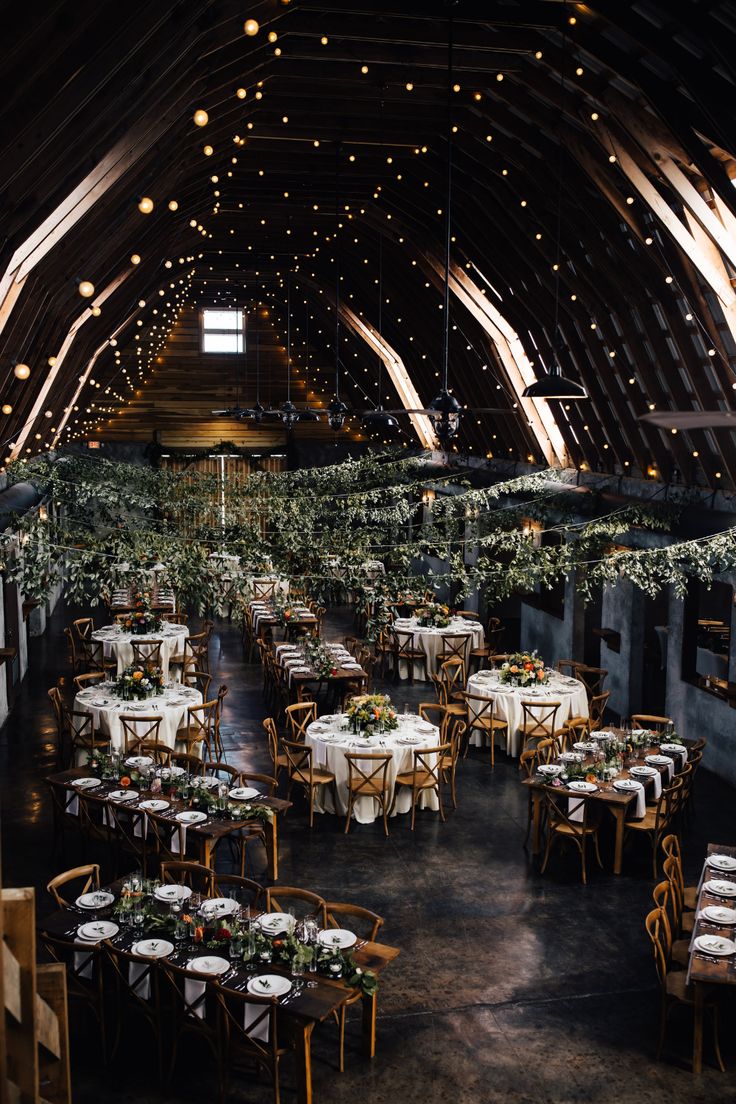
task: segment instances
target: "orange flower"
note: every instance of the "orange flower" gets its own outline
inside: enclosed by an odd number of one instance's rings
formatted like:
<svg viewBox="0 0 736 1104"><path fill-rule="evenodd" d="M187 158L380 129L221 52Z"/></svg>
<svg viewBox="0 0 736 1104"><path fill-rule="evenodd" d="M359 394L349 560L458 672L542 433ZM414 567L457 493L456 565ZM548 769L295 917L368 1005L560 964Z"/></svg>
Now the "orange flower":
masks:
<svg viewBox="0 0 736 1104"><path fill-rule="evenodd" d="M512 665L510 668L511 673L515 674L519 672L519 669L517 665Z"/></svg>
<svg viewBox="0 0 736 1104"><path fill-rule="evenodd" d="M204 926L195 926L194 937L194 942L201 942L204 937Z"/></svg>
<svg viewBox="0 0 736 1104"><path fill-rule="evenodd" d="M542 669L538 669L536 673L536 677L540 680L544 679L545 675L545 673Z"/></svg>
<svg viewBox="0 0 736 1104"><path fill-rule="evenodd" d="M596 782L596 778L595 774L591 773L587 773L585 777L585 781L590 783L594 783Z"/></svg>
<svg viewBox="0 0 736 1104"><path fill-rule="evenodd" d="M533 670L533 664L530 662L525 662L524 665L524 670L529 671Z"/></svg>
<svg viewBox="0 0 736 1104"><path fill-rule="evenodd" d="M123 776L120 780L120 785L125 788L131 784L131 778L128 776Z"/></svg>
<svg viewBox="0 0 736 1104"><path fill-rule="evenodd" d="M142 679L143 677L143 672L141 671L135 671L132 676L132 677L134 681L138 681Z"/></svg>

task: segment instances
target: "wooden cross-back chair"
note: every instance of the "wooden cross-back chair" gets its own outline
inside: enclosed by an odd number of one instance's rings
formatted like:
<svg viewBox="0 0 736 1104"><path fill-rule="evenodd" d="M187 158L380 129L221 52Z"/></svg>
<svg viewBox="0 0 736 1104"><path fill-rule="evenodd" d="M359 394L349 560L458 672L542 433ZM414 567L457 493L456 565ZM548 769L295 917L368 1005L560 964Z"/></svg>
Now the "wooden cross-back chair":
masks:
<svg viewBox="0 0 736 1104"><path fill-rule="evenodd" d="M148 820L146 812L137 808L129 808L125 803L109 802L107 814L111 821L113 832L112 840L118 856L122 853L133 857L145 876L147 876L149 863L149 846L147 838ZM120 869L119 862L116 862L116 869Z"/></svg>
<svg viewBox="0 0 736 1104"><path fill-rule="evenodd" d="M218 699L213 699L194 706L188 707L186 724L176 732L176 749L185 751L189 754L199 753L203 758L210 759L217 758L214 752L215 746L215 728L218 705Z"/></svg>
<svg viewBox="0 0 736 1104"><path fill-rule="evenodd" d="M81 691L89 687L97 685L101 682L105 681L107 675L102 671L95 671L77 675L72 679L77 692Z"/></svg>
<svg viewBox="0 0 736 1104"><path fill-rule="evenodd" d="M663 836L672 830L673 823L676 822L683 783L682 777L676 776L669 785L663 785L661 795L653 807L648 806L644 817L639 820L632 820L625 823L625 831L627 835L641 833L647 837L652 849L652 863L653 877L657 878L658 852Z"/></svg>
<svg viewBox="0 0 736 1104"><path fill-rule="evenodd" d="M464 685L467 672L468 654L471 638L469 634L447 633L441 633L441 649L437 655L437 666L442 666L444 662L453 659L461 660L462 665L462 677Z"/></svg>
<svg viewBox="0 0 736 1104"><path fill-rule="evenodd" d="M161 743L159 737L162 720L161 714L153 714L149 715L132 713L128 714L119 714L119 720L122 728L123 742L123 749L126 755L139 754L138 748L144 742L150 745L157 745Z"/></svg>
<svg viewBox="0 0 736 1104"><path fill-rule="evenodd" d="M285 715L290 739L301 743L305 740L308 726L317 719L317 703L313 701L305 701L290 705L285 708Z"/></svg>
<svg viewBox="0 0 736 1104"><path fill-rule="evenodd" d="M522 712L522 751L539 742L539 740L556 736L558 731L557 724L557 715L562 703L558 701L532 701L520 701Z"/></svg>
<svg viewBox="0 0 736 1104"><path fill-rule="evenodd" d="M103 643L89 638L82 638L79 642L79 654L81 658L81 663L85 668L87 672L103 672L106 676L109 672L117 670L117 663L115 659L105 657Z"/></svg>
<svg viewBox="0 0 736 1104"><path fill-rule="evenodd" d="M414 683L414 663L418 664L423 668L425 677L427 673L427 658L426 653L415 645L415 633L409 630L402 630L394 628L393 632L394 640L394 678L398 682L400 678L400 664L404 661L407 665L407 677L410 684Z"/></svg>
<svg viewBox="0 0 736 1104"><path fill-rule="evenodd" d="M325 908L327 919L327 929L348 928L369 942L375 942L384 921L380 915L364 907L345 903L327 902ZM362 999L362 992L358 991L351 994L335 1014L338 1023L339 1035L339 1072L344 1072L344 1056L347 1009Z"/></svg>
<svg viewBox="0 0 736 1104"><path fill-rule="evenodd" d="M604 715L611 692L606 690L605 692L591 696L589 700L589 730L593 731L601 729L604 723Z"/></svg>
<svg viewBox="0 0 736 1104"><path fill-rule="evenodd" d="M272 601L275 597L278 586L277 582L270 580L263 580L253 579L253 601Z"/></svg>
<svg viewBox="0 0 736 1104"><path fill-rule="evenodd" d="M200 863L184 859L166 859L160 863L161 880L166 884L175 884L184 885L206 897L213 897L215 872L210 868Z"/></svg>
<svg viewBox="0 0 736 1104"><path fill-rule="evenodd" d="M490 747L491 767L495 769L495 746L497 734L508 734L508 723L506 719L495 715L495 699L491 697L486 697L466 691L465 698L467 709L467 722L468 736L470 737L474 730L479 731L489 739Z"/></svg>
<svg viewBox="0 0 736 1104"><path fill-rule="evenodd" d="M203 701L207 700L210 684L212 680L212 676L207 672L189 668L185 670L182 682L187 685L195 687L201 693Z"/></svg>
<svg viewBox="0 0 736 1104"><path fill-rule="evenodd" d="M67 743L69 736L68 722L65 710L64 698L58 685L52 687L46 692L52 707L56 724L57 762L57 767L62 770L66 762L67 750Z"/></svg>
<svg viewBox="0 0 736 1104"><path fill-rule="evenodd" d="M453 809L457 809L456 773L461 749L466 737L467 727L464 720L455 719L447 726L450 736L449 741L445 739L444 743L449 744L449 751L441 756L439 767L441 780L450 786L451 801Z"/></svg>
<svg viewBox="0 0 736 1104"><path fill-rule="evenodd" d="M96 732L93 714L81 711L69 711L64 704L63 708L66 718L66 725L70 739L70 761L73 766L85 766L88 759L98 752L107 753L110 749L110 735L101 735Z"/></svg>
<svg viewBox="0 0 736 1104"><path fill-rule="evenodd" d="M69 661L72 669L72 673L75 674L81 671L81 656L78 652L74 633L70 627L64 628L64 633L67 643Z"/></svg>
<svg viewBox="0 0 736 1104"><path fill-rule="evenodd" d="M584 664L577 663L574 677L583 682L589 699L602 693L605 681L609 672L605 669Z"/></svg>
<svg viewBox="0 0 736 1104"><path fill-rule="evenodd" d="M599 831L599 821L598 810L591 811L591 803L585 794L576 794L571 799L569 795L553 793L546 786L543 790L544 809L543 814L546 824L546 838L545 849L540 870L543 875L546 870L552 848L555 844L562 845L569 842L576 847L580 855L582 880L583 884L587 884L586 851L588 841L593 841L598 865L602 868L598 839Z"/></svg>
<svg viewBox="0 0 736 1104"><path fill-rule="evenodd" d="M272 772L277 781L280 771L288 768L288 761L286 756L280 749L280 742L276 724L273 718L267 716L262 723L267 736L268 746L268 750L272 765Z"/></svg>
<svg viewBox="0 0 736 1104"><path fill-rule="evenodd" d="M61 909L68 909L74 907L74 903L78 897L92 890L100 890L100 866L94 863L78 866L58 874L47 883L46 889L53 899L56 906ZM73 883L78 883L84 878L83 885L77 884L74 888L73 900L67 900L59 891Z"/></svg>
<svg viewBox="0 0 736 1104"><path fill-rule="evenodd" d="M445 817L442 798L442 788L441 765L443 757L451 753L451 746L448 742L436 746L413 751L413 765L411 770L397 774L395 781L394 795L389 815L392 815L400 790L408 787L411 791L411 830L414 831L416 807L421 796L431 789L437 794L440 818L444 823Z"/></svg>
<svg viewBox="0 0 736 1104"><path fill-rule="evenodd" d="M282 743L283 749L286 756L288 777L287 796L287 801L295 783L303 787L307 795L309 810L309 827L313 828L314 812L314 801L318 787L328 785L335 787L335 776L332 772L312 766L312 748L302 743L284 739Z"/></svg>
<svg viewBox="0 0 736 1104"><path fill-rule="evenodd" d="M266 888L266 913L277 912L287 913L291 909L298 918L308 917L318 919L323 929L327 926L325 907L326 903L324 898L318 894L298 887L286 886L275 886Z"/></svg>
<svg viewBox="0 0 736 1104"><path fill-rule="evenodd" d="M663 730L674 724L672 718L658 715L642 714L632 714L631 719L631 728L639 728L649 730L661 734Z"/></svg>
<svg viewBox="0 0 736 1104"><path fill-rule="evenodd" d="M464 703L465 699L465 665L461 657L455 656L445 660L439 665L440 677L445 682L448 700Z"/></svg>
<svg viewBox="0 0 736 1104"><path fill-rule="evenodd" d="M159 638L150 638L148 639L131 641L131 646L133 654L133 663L144 667L151 666L162 667L162 652L163 640Z"/></svg>
<svg viewBox="0 0 736 1104"><path fill-rule="evenodd" d="M682 970L670 971L672 943L664 910L657 907L649 912L645 920L645 928L651 941L656 971L661 993L660 1024L657 1055L660 1059L666 1039L668 1018L671 1008L677 1003L695 1008L695 988L687 983L687 972ZM720 1050L718 1025L719 1003L712 991L706 990L701 996L703 1011L709 1013L712 1021L713 1043L716 1060L721 1072L726 1072ZM700 1043L694 1035L693 1046L693 1059Z"/></svg>
<svg viewBox="0 0 736 1104"><path fill-rule="evenodd" d="M355 800L361 797L369 797L378 802L383 823L384 833L388 837L388 807L390 784L388 777L388 771L392 758L392 753L375 753L358 754L346 753L345 758L348 768L348 803L344 833L349 833Z"/></svg>
<svg viewBox="0 0 736 1104"><path fill-rule="evenodd" d="M94 630L94 621L92 617L77 618L72 623L72 629L75 634L78 641L80 642L89 638Z"/></svg>

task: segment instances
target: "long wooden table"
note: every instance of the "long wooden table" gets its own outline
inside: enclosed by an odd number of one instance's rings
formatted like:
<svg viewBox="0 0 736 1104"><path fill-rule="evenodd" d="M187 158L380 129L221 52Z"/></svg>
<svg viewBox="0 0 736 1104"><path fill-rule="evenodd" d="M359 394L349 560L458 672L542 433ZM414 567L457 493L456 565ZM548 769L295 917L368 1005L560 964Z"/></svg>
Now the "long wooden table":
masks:
<svg viewBox="0 0 736 1104"><path fill-rule="evenodd" d="M212 868L213 851L221 840L232 833L252 825L254 821L211 818L200 824L187 825L187 839L194 841L198 861ZM116 781L102 781L97 788L79 791L69 784L76 778L93 776L90 770L83 768L75 768L49 776L45 779L49 785L103 805L107 805L109 792L120 788ZM291 802L278 798L265 795L256 802L273 809L274 816L268 822L258 821L266 834L266 846L269 879L278 881L278 825L279 815L286 812L291 806ZM168 797L169 807L165 814L146 813L149 817L161 820L170 820L178 813L186 810L189 806L181 798ZM135 810L141 801L159 796L140 789L138 798L124 803L124 808Z"/></svg>
<svg viewBox="0 0 736 1104"><path fill-rule="evenodd" d="M300 1104L312 1104L311 1039L315 1026L331 1017L348 999L355 997L358 991L344 980L325 977L318 973L307 973L296 978L285 966L271 962L266 968L269 973L278 973L291 979L297 991L278 1009L280 1038L287 1037L295 1052L297 1067L297 1097ZM114 894L116 901L107 908L93 912L75 907L57 910L39 921L37 928L57 938L68 939L72 945L78 928L82 923L104 919L111 919L124 879L120 879L105 888ZM359 941L351 952L357 967L379 974L401 953L398 948L375 942ZM372 1059L376 1052L377 992L369 996L362 993L362 1053ZM249 978L264 972L263 963L246 963L235 968L219 982L225 988L242 991ZM167 958L157 960L165 967L167 961L183 968L194 953L202 953L201 945L186 940ZM129 952L136 941L151 937L145 932L132 932L121 927L118 934L105 942L113 949L117 947ZM141 958L142 962L150 964L151 959ZM154 936L163 938L158 930Z"/></svg>
<svg viewBox="0 0 736 1104"><path fill-rule="evenodd" d="M702 1069L704 1002L705 987L709 985L736 986L736 955L726 956L720 958L708 957L695 948L694 939L700 935L716 933L731 940L736 939L736 925L717 925L711 921L697 918L702 909L708 906L736 907L736 898L726 898L712 894L705 890L704 883L710 880L727 881L736 884L736 873L724 872L708 866L706 858L700 883L689 957L687 981L694 986L693 1073L700 1073ZM736 847L709 843L706 855L723 854L736 857Z"/></svg>
<svg viewBox="0 0 736 1104"><path fill-rule="evenodd" d="M636 794L619 791L613 788L613 782L599 783L596 792L585 796L590 801L602 805L615 820L614 873L619 875L622 871L625 822L636 802ZM532 806L532 854L539 854L541 847L541 814L544 790L548 787L549 780L536 776L523 780L523 784L531 790ZM638 765L647 765L644 760L646 755L659 753L659 744L637 750L634 757L628 759L628 766L618 775L618 779L633 777L645 786L645 799L649 800L654 783L653 776L648 778L631 776L627 767ZM582 795L578 792L562 787L554 787L555 794L579 799ZM662 777L667 770L666 766L656 767ZM619 730L611 729L614 733L619 734Z"/></svg>
<svg viewBox="0 0 736 1104"><path fill-rule="evenodd" d="M150 608L156 612L172 611L176 609L175 595L164 596L157 584L152 587L129 587L127 597L122 601L118 600L111 602L110 609L112 613L128 612L136 608L133 602L133 590L147 590L150 595Z"/></svg>

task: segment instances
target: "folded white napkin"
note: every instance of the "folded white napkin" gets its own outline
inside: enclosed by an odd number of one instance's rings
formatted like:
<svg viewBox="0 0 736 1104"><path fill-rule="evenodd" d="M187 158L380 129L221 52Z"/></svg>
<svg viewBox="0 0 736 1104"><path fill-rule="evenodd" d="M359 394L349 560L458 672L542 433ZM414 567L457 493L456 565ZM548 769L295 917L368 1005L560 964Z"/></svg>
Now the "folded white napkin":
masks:
<svg viewBox="0 0 736 1104"><path fill-rule="evenodd" d="M268 1014L264 1015L267 1007L259 1005L250 1005L246 1004L244 1015L244 1029L252 1038L268 1042L269 1036L270 1018ZM260 1022L256 1022L260 1017L263 1017Z"/></svg>
<svg viewBox="0 0 736 1104"><path fill-rule="evenodd" d="M70 793L74 795L66 804L66 812L70 815L77 816L79 811L79 804L78 797L73 789L68 789L66 794Z"/></svg>
<svg viewBox="0 0 736 1104"><path fill-rule="evenodd" d="M628 780L636 785L636 806L634 814L634 819L639 819L645 816L646 810L646 805L645 790L643 784L634 779ZM633 786L628 786L629 792L633 792ZM627 791L618 791L622 793Z"/></svg>
<svg viewBox="0 0 736 1104"><path fill-rule="evenodd" d="M129 974L128 979L130 988L142 999L146 1000L150 1000L151 993L150 980L150 969L148 964L131 962L129 965Z"/></svg>
<svg viewBox="0 0 736 1104"><path fill-rule="evenodd" d="M185 981L185 998L187 1005L194 1005L205 992L206 986L205 982L187 978ZM201 999L194 1009L194 1014L200 1018L204 1018L205 1006L205 1001Z"/></svg>
<svg viewBox="0 0 736 1104"><path fill-rule="evenodd" d="M171 844L170 844L172 853L177 853L183 855L186 853L186 825L179 823L179 831L171 836Z"/></svg>
<svg viewBox="0 0 736 1104"><path fill-rule="evenodd" d="M568 797L568 816L570 820L578 822L583 822L585 802L584 797Z"/></svg>

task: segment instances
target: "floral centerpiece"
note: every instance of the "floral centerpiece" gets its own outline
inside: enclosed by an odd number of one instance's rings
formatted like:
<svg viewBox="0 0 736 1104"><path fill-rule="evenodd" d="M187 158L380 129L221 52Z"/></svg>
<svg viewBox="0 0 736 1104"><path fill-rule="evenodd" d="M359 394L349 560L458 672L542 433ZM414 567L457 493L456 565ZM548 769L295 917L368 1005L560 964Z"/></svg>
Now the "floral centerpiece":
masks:
<svg viewBox="0 0 736 1104"><path fill-rule="evenodd" d="M159 693L163 686L163 677L161 669L157 666L150 664L131 664L123 670L117 681L115 693L125 700L141 700Z"/></svg>
<svg viewBox="0 0 736 1104"><path fill-rule="evenodd" d="M296 620L297 612L292 604L281 593L277 592L272 600L274 613L279 623L283 625L288 625L292 621Z"/></svg>
<svg viewBox="0 0 736 1104"><path fill-rule="evenodd" d="M549 674L542 659L537 655L536 651L515 653L510 655L500 668L500 681L507 684L523 687L534 685L543 685L547 683Z"/></svg>
<svg viewBox="0 0 736 1104"><path fill-rule="evenodd" d="M149 591L134 589L132 596L132 609L122 623L123 630L136 634L144 634L157 631L161 628L161 620L154 612L151 607L151 596Z"/></svg>
<svg viewBox="0 0 736 1104"><path fill-rule="evenodd" d="M451 619L449 607L446 604L431 602L421 606L416 609L416 615L419 626L428 627L445 628L449 626Z"/></svg>
<svg viewBox="0 0 736 1104"><path fill-rule="evenodd" d="M302 647L305 659L312 668L316 676L321 680L335 677L338 673L338 666L333 655L317 637L307 636L302 640Z"/></svg>
<svg viewBox="0 0 736 1104"><path fill-rule="evenodd" d="M396 712L388 696L379 694L367 694L353 697L348 704L347 715L350 726L353 732L362 732L367 736L371 736L377 731L384 731L396 729L398 725Z"/></svg>

